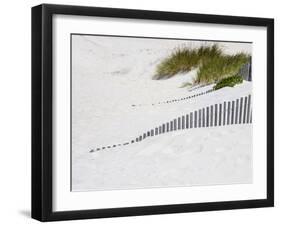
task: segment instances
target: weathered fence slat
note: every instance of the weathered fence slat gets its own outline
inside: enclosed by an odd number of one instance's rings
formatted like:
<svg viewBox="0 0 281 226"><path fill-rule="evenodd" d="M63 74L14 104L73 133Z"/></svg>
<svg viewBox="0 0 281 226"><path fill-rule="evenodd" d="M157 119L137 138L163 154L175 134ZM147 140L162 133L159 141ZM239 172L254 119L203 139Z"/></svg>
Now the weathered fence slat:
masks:
<svg viewBox="0 0 281 226"><path fill-rule="evenodd" d="M250 119L250 115L251 101L251 95L249 95L248 98L248 103L247 114L247 118L246 122L249 123Z"/></svg>
<svg viewBox="0 0 281 226"><path fill-rule="evenodd" d="M209 127L209 107L207 107L206 110L206 127Z"/></svg>
<svg viewBox="0 0 281 226"><path fill-rule="evenodd" d="M244 109L243 120L243 124L246 123L246 119L247 107L247 101L248 97L246 97L248 96L244 97L244 101L245 99L244 104Z"/></svg>
<svg viewBox="0 0 281 226"><path fill-rule="evenodd" d="M205 127L205 108L203 108L202 111L202 127Z"/></svg>
<svg viewBox="0 0 281 226"><path fill-rule="evenodd" d="M223 125L225 125L226 121L226 102L224 102L223 109Z"/></svg>
<svg viewBox="0 0 281 226"><path fill-rule="evenodd" d="M227 125L229 125L230 121L230 114L231 108L230 101L228 101L227 112Z"/></svg>
<svg viewBox="0 0 281 226"><path fill-rule="evenodd" d="M210 125L212 128L213 124L213 105L211 105L210 110Z"/></svg>
<svg viewBox="0 0 281 226"><path fill-rule="evenodd" d="M186 118L186 129L190 128L189 127L189 115L187 113Z"/></svg>
<svg viewBox="0 0 281 226"><path fill-rule="evenodd" d="M222 124L222 105L220 102L219 107L219 126L223 125Z"/></svg>
<svg viewBox="0 0 281 226"><path fill-rule="evenodd" d="M240 125L242 121L242 117L243 103L243 99L241 96L240 100L240 104L239 115L239 123Z"/></svg>
<svg viewBox="0 0 281 226"><path fill-rule="evenodd" d="M166 129L166 132L169 132L169 123L168 121L165 125Z"/></svg>
<svg viewBox="0 0 281 226"><path fill-rule="evenodd" d="M236 99L236 104L235 117L235 124L239 123L238 122L238 118L239 104L239 99Z"/></svg>
<svg viewBox="0 0 281 226"><path fill-rule="evenodd" d="M178 117L178 130L182 129L181 128L181 117Z"/></svg>
<svg viewBox="0 0 281 226"><path fill-rule="evenodd" d="M235 101L232 101L231 114L231 124L235 123L234 122L234 111L235 105Z"/></svg>
<svg viewBox="0 0 281 226"><path fill-rule="evenodd" d="M252 110L251 108L250 119L250 123L252 123Z"/></svg>
<svg viewBox="0 0 281 226"><path fill-rule="evenodd" d="M215 119L214 126L217 126L217 122L218 116L217 118L218 114L218 106L219 105L215 104Z"/></svg>
<svg viewBox="0 0 281 226"><path fill-rule="evenodd" d="M194 111L194 128L197 128L197 111Z"/></svg>
<svg viewBox="0 0 281 226"><path fill-rule="evenodd" d="M201 117L202 110L200 108L199 111L199 125L198 125L200 129L201 127L201 119L202 115Z"/></svg>
<svg viewBox="0 0 281 226"><path fill-rule="evenodd" d="M191 112L190 115L190 128L193 128L193 112Z"/></svg>

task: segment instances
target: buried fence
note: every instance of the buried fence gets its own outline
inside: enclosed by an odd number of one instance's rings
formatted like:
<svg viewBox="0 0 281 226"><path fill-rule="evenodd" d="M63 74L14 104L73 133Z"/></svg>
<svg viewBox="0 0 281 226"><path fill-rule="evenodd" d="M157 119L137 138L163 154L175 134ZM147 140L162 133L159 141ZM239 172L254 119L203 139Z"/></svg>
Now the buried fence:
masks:
<svg viewBox="0 0 281 226"><path fill-rule="evenodd" d="M140 135L130 141L122 143L106 146L101 147L90 150L90 152L94 152L117 147L124 146L135 143L140 142L145 139L156 136L166 133L176 131L197 128L203 128L210 127L223 126L237 124L247 124L252 123L252 101L251 94L234 100L221 102L222 103L215 104L193 111L188 114L182 115L147 131Z"/></svg>
<svg viewBox="0 0 281 226"><path fill-rule="evenodd" d="M163 104L167 104L176 103L180 101L184 101L187 100L200 96L216 91L217 90L212 89L208 89L208 90L188 96L175 99L171 99L166 101L156 102L158 103L146 104L137 104L139 105L133 104L130 106L134 107L139 107L152 105L153 106Z"/></svg>

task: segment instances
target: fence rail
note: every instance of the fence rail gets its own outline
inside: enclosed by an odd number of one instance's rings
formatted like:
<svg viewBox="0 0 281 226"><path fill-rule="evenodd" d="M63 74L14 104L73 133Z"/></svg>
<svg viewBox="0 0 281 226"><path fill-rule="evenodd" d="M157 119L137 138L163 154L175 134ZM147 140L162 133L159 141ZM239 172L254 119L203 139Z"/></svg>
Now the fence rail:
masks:
<svg viewBox="0 0 281 226"><path fill-rule="evenodd" d="M169 133L175 131L197 128L204 128L209 127L224 126L236 124L247 124L252 123L252 100L251 95L249 95L229 101L226 101L208 106L204 107L180 116L170 120L154 128L150 129L142 134L131 140L126 142L112 145L104 146L97 148L91 150L90 152L94 152L102 150L114 148L119 146L123 146L131 144L140 142L150 137L158 136L162 134Z"/></svg>

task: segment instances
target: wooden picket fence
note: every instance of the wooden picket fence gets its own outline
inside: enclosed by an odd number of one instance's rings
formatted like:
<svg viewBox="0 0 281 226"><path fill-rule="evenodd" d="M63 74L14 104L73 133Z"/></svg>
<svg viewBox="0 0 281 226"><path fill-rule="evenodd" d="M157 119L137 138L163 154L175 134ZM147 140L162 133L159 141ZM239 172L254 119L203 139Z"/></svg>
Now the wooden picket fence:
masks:
<svg viewBox="0 0 281 226"><path fill-rule="evenodd" d="M93 149L89 152L94 152L117 147L124 146L135 143L140 142L150 137L159 136L159 135L176 131L190 129L212 127L233 125L236 124L248 124L252 123L252 100L251 95L247 95L237 99L207 106L188 113L180 116L153 128L149 130L138 136L130 141L125 142Z"/></svg>

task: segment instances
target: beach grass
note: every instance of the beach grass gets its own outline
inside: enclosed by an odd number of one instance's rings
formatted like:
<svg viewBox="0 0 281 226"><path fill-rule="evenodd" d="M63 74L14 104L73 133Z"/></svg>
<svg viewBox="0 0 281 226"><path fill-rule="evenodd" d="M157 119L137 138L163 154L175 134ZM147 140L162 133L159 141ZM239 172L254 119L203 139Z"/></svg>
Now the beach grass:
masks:
<svg viewBox="0 0 281 226"><path fill-rule="evenodd" d="M196 79L195 78L194 83L199 84L206 84L216 82L221 79L227 77L233 76L237 74L242 66L250 60L250 56L247 54L241 52L241 53L230 55L224 54L217 44L209 46L202 46L196 49L184 48L178 48L173 51L170 55L157 65L156 72L153 78L158 80L161 79L167 79L172 77L180 73L188 72L194 69L198 68Z"/></svg>
<svg viewBox="0 0 281 226"><path fill-rule="evenodd" d="M215 90L216 90L226 87L234 87L234 86L243 82L243 78L241 76L237 75L233 76L225 78L224 78L217 82L217 84L212 88Z"/></svg>

